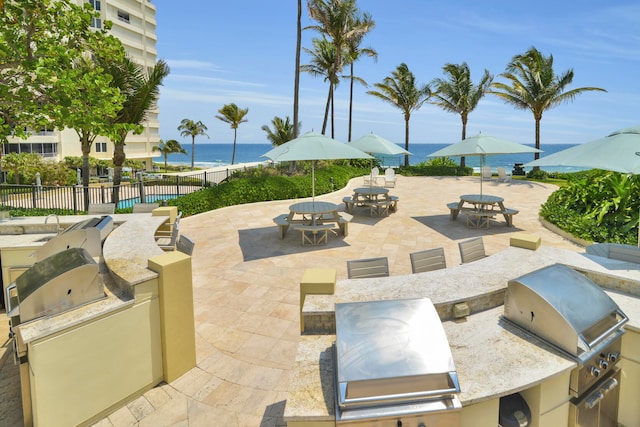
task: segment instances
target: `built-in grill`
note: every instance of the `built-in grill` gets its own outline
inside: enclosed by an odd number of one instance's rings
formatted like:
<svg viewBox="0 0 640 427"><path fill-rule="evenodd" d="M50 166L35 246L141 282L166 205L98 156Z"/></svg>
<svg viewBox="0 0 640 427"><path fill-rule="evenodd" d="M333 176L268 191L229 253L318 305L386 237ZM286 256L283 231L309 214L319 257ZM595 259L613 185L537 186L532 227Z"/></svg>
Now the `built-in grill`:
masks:
<svg viewBox="0 0 640 427"><path fill-rule="evenodd" d="M91 256L98 257L102 255L102 244L106 238L113 229L113 218L107 215L100 217L95 217L84 220L74 224L67 228L61 233L50 240L35 251L35 256L37 261L41 261L54 254L70 248L85 248Z"/></svg>
<svg viewBox="0 0 640 427"><path fill-rule="evenodd" d="M396 427L400 425L427 425L431 427L454 427L459 425L461 405L458 396L460 388L454 362L443 326L431 301L426 299L418 299L335 304L336 326L335 360L336 364L336 424L340 426L361 426Z"/></svg>
<svg viewBox="0 0 640 427"><path fill-rule="evenodd" d="M6 289L9 304L7 314L10 318L11 326L15 327L20 324L45 316L52 316L79 306L105 297L103 284L98 275L98 265L85 248L72 248L57 253L41 261L37 262L21 275Z"/></svg>
<svg viewBox="0 0 640 427"><path fill-rule="evenodd" d="M582 274L564 265L555 264L509 281L505 297L504 319L524 330L537 336L577 362L578 367L571 372L569 393L573 396L571 410L572 426L617 426L617 411L619 371L617 364L620 358L622 336L624 332L623 325L629 320L613 300L596 284ZM600 418L607 421L596 424L586 423Z"/></svg>

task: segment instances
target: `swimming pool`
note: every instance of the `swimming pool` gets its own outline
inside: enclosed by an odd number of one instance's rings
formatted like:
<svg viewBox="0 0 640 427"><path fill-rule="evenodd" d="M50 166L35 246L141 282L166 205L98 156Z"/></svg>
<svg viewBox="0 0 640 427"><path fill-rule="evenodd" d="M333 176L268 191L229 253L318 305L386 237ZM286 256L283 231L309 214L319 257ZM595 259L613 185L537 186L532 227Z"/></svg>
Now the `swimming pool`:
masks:
<svg viewBox="0 0 640 427"><path fill-rule="evenodd" d="M158 202L163 200L174 199L179 196L175 194L162 194L160 195L148 195L144 198L146 203L151 203ZM132 208L135 203L142 203L139 197L135 198L120 200L118 204L118 208L121 209L128 208Z"/></svg>

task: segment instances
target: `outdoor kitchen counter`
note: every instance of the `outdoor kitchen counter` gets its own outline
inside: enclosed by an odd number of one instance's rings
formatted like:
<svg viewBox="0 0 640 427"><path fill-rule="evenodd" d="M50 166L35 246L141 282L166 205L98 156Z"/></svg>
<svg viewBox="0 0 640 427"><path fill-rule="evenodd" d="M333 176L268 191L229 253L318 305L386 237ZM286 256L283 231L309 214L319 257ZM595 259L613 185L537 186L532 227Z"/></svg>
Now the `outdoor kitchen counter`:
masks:
<svg viewBox="0 0 640 427"><path fill-rule="evenodd" d="M511 247L483 259L469 263L423 273L378 278L338 280L335 287L335 293L331 295L306 295L302 311L305 326L309 331L335 332L334 307L335 303L417 298L427 297L431 299L443 320L453 318L453 308L455 304L463 302L468 305L472 313L502 305L508 281L544 267L557 263L565 264L579 271L604 288L640 296L640 270L638 264L619 261L597 256L544 246L535 251L515 247Z"/></svg>
<svg viewBox="0 0 640 427"><path fill-rule="evenodd" d="M551 264L562 263L578 269L604 288L630 319L626 327L631 330L640 331L640 271L637 265L543 246L536 251L512 247L479 261L432 272L378 279L338 280L334 295L306 295L303 311L333 317L335 303L428 297L437 306L449 306L453 302L474 300L477 311L461 320L443 321L461 386L460 399L464 407L528 389L573 369L577 363L533 336L515 328L501 319L503 312L504 291L509 280ZM331 347L336 334L324 329L324 335L302 335L299 343L294 371L284 416L286 421L319 421L335 419L334 365ZM324 326L331 325L331 319L324 319Z"/></svg>
<svg viewBox="0 0 640 427"><path fill-rule="evenodd" d="M44 318L21 325L21 339L26 343L86 321L124 308L134 303L130 287L153 278L158 275L147 267L148 258L164 253L155 243L154 234L157 229L168 217L147 214L118 214L112 216L117 225L106 239L103 246L103 256L100 260L100 277L104 284L105 297L99 300L49 318ZM42 246L43 234L2 235L2 247ZM43 223L43 217L26 217L0 223L0 228L9 221L14 228L17 222L20 227L32 227ZM86 219L90 216L61 217L61 223L69 225ZM106 274L107 269L112 274Z"/></svg>

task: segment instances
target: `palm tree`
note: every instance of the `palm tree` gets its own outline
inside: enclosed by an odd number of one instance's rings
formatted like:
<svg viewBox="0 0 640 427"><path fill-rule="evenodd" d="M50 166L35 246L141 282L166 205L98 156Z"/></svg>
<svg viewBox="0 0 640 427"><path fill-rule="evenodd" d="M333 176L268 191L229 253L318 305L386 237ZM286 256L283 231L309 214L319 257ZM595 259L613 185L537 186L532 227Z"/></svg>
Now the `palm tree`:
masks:
<svg viewBox="0 0 640 427"><path fill-rule="evenodd" d="M181 132L181 136L186 137L191 135L192 141L191 164L191 170L194 170L195 137L201 135L209 137L206 133L207 127L200 121L195 122L192 120L185 118L181 122L177 129Z"/></svg>
<svg viewBox="0 0 640 427"><path fill-rule="evenodd" d="M573 69L569 69L560 75L556 75L553 69L553 55L545 56L534 47L531 47L525 54L515 55L507 66L505 73L499 75L508 80L509 84L498 82L494 82L491 86L497 90L489 92L503 99L506 103L511 104L517 109L530 110L533 114L535 121L535 147L540 149L540 123L543 112L562 103L572 101L577 95L587 91L607 91L596 87L583 87L565 91L572 81L574 76ZM539 153L535 153L535 159L539 159Z"/></svg>
<svg viewBox="0 0 640 427"><path fill-rule="evenodd" d="M338 82L338 77L335 68L335 46L324 37L322 39L314 38L312 42L314 48L311 50L304 48L305 51L311 55L311 64L306 64L301 66L301 70L315 76L319 76L324 77L324 81L330 82L321 134L325 134L329 113L330 106L332 102L334 88Z"/></svg>
<svg viewBox="0 0 640 427"><path fill-rule="evenodd" d="M244 109L240 109L235 103L231 103L225 105L217 111L221 114L215 117L226 123L230 124L230 126L234 131L234 141L231 165L234 164L236 148L237 130L239 124L249 121L247 119L243 119L249 110L248 108Z"/></svg>
<svg viewBox="0 0 640 427"><path fill-rule="evenodd" d="M267 133L267 138L273 146L278 146L296 138L296 128L298 129L302 126L299 122L297 127L295 127L288 116L286 116L285 120L277 116L272 119L271 123L273 127L273 131L268 125L264 125L260 128Z"/></svg>
<svg viewBox="0 0 640 427"><path fill-rule="evenodd" d="M164 168L167 172L167 158L169 154L178 153L187 154L187 152L180 144L177 140L171 139L165 142L161 139L157 146L153 146L152 151L157 151L161 152L164 158Z"/></svg>
<svg viewBox="0 0 640 427"><path fill-rule="evenodd" d="M474 85L471 80L470 69L465 61L461 64L445 64L443 70L448 79L436 78L429 84L433 89L432 97L436 99L430 103L440 107L445 111L460 114L462 122L462 139L466 139L466 127L469 113L475 109L481 99L488 91L494 77L485 69L483 76L479 84ZM460 166L465 168L465 157L463 156L460 161Z"/></svg>
<svg viewBox="0 0 640 427"><path fill-rule="evenodd" d="M345 57L349 44L352 39L361 39L370 29L370 24L373 22L367 14L363 19L356 4L356 0L308 0L308 8L310 17L319 23L306 28L316 30L330 41L334 46L334 65L332 69L336 78L342 71ZM334 89L338 82L337 79L329 79L329 84L334 87L330 90L331 105L333 106L333 99ZM332 108L331 120L332 122L332 137L334 129L334 113Z"/></svg>
<svg viewBox="0 0 640 427"><path fill-rule="evenodd" d="M409 151L409 124L411 113L419 108L428 100L431 95L431 91L428 85L418 85L414 75L405 63L401 63L392 73L391 77L385 77L382 83L375 83L374 86L379 90L366 92L394 106L402 111L405 119L405 150ZM405 155L405 166L409 165L408 155Z"/></svg>
<svg viewBox="0 0 640 427"><path fill-rule="evenodd" d="M354 81L357 81L367 87L368 85L366 81L358 77L354 76L354 63L362 56L372 57L376 62L378 57L377 51L371 48L359 48L366 33L363 33L356 37L351 38L347 43L347 49L346 56L350 69L350 73L349 77L350 81L349 111L348 128L348 142L351 142L353 99L353 95ZM375 27L375 23L368 14L365 13L360 19L366 21L365 25L368 25L369 31Z"/></svg>
<svg viewBox="0 0 640 427"><path fill-rule="evenodd" d="M135 62L126 55L120 63L104 59L99 62L112 77L112 85L118 88L125 98L124 103L114 120L114 123L136 125L135 133L140 133L143 129L141 125L150 110L155 107L159 96L159 89L163 80L170 72L168 65L160 59L146 75L144 66ZM113 201L118 204L119 195L118 191L122 178L122 167L126 159L125 146L125 140L130 131L126 128L122 128L114 140L114 151L112 160L114 167L113 185L114 183Z"/></svg>
<svg viewBox="0 0 640 427"><path fill-rule="evenodd" d="M297 5L297 31L295 67L294 88L293 118L294 134L294 138L298 136L299 130L298 126L299 108L299 89L300 67L301 36L302 32L301 26L302 0L298 0Z"/></svg>

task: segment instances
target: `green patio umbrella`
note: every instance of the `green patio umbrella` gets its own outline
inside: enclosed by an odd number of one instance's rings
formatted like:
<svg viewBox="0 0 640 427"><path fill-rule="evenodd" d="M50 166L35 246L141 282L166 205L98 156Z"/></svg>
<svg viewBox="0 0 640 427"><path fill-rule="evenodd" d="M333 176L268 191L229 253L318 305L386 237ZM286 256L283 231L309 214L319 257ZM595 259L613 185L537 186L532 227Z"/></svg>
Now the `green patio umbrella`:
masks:
<svg viewBox="0 0 640 427"><path fill-rule="evenodd" d="M631 174L640 174L640 126L618 130L603 138L598 139L566 149L526 164L525 167L542 166L567 166L606 170ZM640 225L639 227L639 246L640 244Z"/></svg>
<svg viewBox="0 0 640 427"><path fill-rule="evenodd" d="M376 134L370 133L348 143L347 145L354 147L366 153L370 154L393 155L411 155L413 154L390 141ZM371 173L370 183L372 184L373 178Z"/></svg>
<svg viewBox="0 0 640 427"><path fill-rule="evenodd" d="M531 147L480 133L480 134L470 137L428 155L428 157L443 157L480 156L480 167L482 171L485 156L491 155L506 154L529 153L541 152L541 150ZM480 195L482 195L482 176L480 182Z"/></svg>
<svg viewBox="0 0 640 427"><path fill-rule="evenodd" d="M312 160L312 195L314 201L315 199L315 160L355 159L361 158L370 159L372 158L369 154L321 134L313 132L308 132L299 137L274 148L261 156L277 162L288 161L295 161Z"/></svg>

